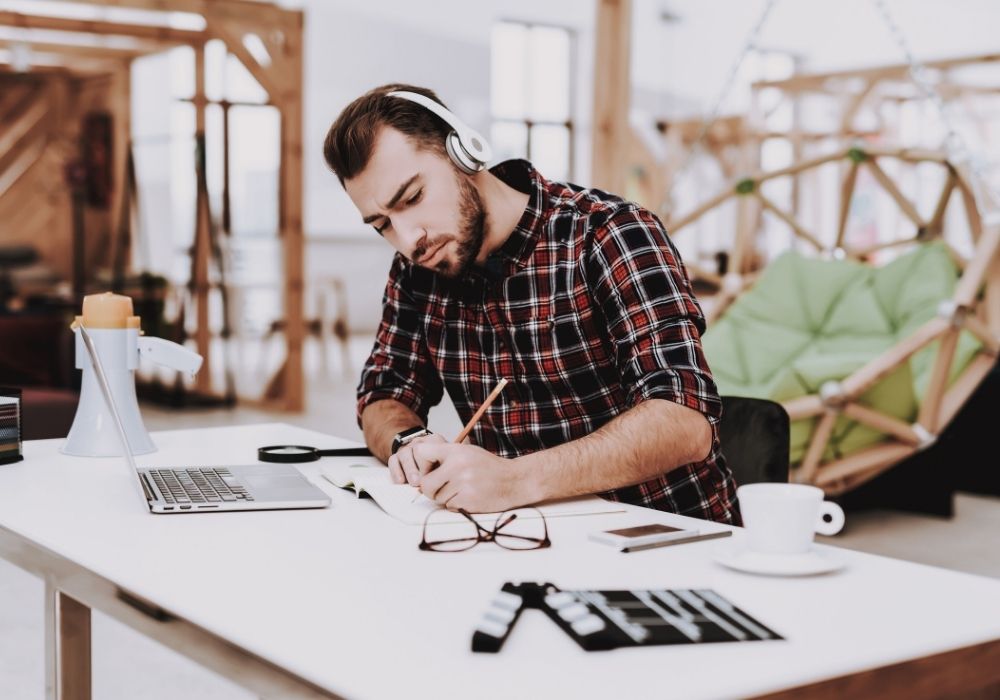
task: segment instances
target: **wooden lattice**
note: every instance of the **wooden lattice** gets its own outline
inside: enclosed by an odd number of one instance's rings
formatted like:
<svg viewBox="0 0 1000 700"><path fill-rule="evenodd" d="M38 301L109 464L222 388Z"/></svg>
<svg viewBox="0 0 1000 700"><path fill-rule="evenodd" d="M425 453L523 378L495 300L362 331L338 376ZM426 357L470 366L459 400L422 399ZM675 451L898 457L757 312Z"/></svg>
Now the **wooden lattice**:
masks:
<svg viewBox="0 0 1000 700"><path fill-rule="evenodd" d="M970 182L960 169L939 152L852 148L747 178L666 225L674 237L693 222L732 199L738 202L736 237L727 274L723 276L688 265L691 276L716 284L720 290L708 314L710 323L753 283L758 273L750 270L761 209L787 224L795 236L819 255L867 261L880 250L938 240L945 241L945 213L956 189L964 202L974 253L967 260L952 245L948 246L961 274L952 299L941 304L937 315L908 337L841 381L827 383L821 392L787 401L784 405L792 420L818 418L802 462L792 471L794 480L815 484L831 494L842 493L879 474L912 453L931 445L996 362L1000 347L1000 263L996 253L1000 244L1000 223L982 220ZM765 195L760 185L777 178L788 177L837 161L846 162L835 240L829 245ZM915 229L912 236L865 247L854 247L846 238L852 199L861 169L866 168ZM910 424L860 403L861 395L934 341L939 341L932 367L930 381L915 422ZM945 170L944 183L931 216L925 220L879 162L890 158L913 164L930 163ZM888 435L887 441L845 457L823 461L837 420L842 415ZM972 333L983 347L950 387L947 382L961 331Z"/></svg>

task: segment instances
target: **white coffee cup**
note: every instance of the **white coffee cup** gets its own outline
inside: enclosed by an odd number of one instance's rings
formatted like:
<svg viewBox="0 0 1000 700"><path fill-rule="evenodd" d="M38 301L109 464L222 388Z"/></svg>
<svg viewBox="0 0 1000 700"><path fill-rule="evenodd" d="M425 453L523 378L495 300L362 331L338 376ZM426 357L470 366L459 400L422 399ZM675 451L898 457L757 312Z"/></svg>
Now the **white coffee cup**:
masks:
<svg viewBox="0 0 1000 700"><path fill-rule="evenodd" d="M759 483L740 486L737 493L746 533L747 549L759 552L775 554L799 554L808 551L816 533L832 536L841 530L845 521L844 511L837 504L824 500L824 491L811 485L775 483Z"/></svg>

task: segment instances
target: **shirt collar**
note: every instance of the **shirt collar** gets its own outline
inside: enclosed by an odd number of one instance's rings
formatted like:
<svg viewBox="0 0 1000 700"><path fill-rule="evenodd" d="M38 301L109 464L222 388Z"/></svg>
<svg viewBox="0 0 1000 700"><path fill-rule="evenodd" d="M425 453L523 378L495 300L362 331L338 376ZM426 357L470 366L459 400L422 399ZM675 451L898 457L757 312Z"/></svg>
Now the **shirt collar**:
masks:
<svg viewBox="0 0 1000 700"><path fill-rule="evenodd" d="M525 267L540 237L546 201L545 193L546 181L526 160L518 159L503 162L491 168L490 172L506 184L529 195L529 200L518 222L505 242L486 259L484 273L490 278L501 278L509 276L517 270Z"/></svg>

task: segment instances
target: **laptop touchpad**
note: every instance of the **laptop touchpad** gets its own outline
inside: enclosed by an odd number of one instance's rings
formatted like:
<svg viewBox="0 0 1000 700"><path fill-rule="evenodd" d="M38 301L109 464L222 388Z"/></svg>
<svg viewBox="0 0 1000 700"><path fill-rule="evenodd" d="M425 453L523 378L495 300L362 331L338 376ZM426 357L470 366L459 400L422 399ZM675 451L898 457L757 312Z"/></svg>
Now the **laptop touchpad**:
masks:
<svg viewBox="0 0 1000 700"><path fill-rule="evenodd" d="M287 488L301 488L304 484L301 476L295 475L255 476L244 476L243 479L251 488L260 489Z"/></svg>

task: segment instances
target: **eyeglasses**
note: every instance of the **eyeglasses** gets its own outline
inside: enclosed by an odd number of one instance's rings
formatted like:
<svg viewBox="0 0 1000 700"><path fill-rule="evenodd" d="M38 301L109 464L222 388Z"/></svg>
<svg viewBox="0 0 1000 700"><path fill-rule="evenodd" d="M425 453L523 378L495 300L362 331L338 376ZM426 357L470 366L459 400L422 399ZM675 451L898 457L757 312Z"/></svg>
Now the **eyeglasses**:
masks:
<svg viewBox="0 0 1000 700"><path fill-rule="evenodd" d="M482 542L493 542L508 550L529 550L550 547L545 518L539 510L534 508L521 508L500 513L491 529L486 528L465 510L452 511L444 509L432 511L425 520L419 549L427 551L450 552L465 551Z"/></svg>

